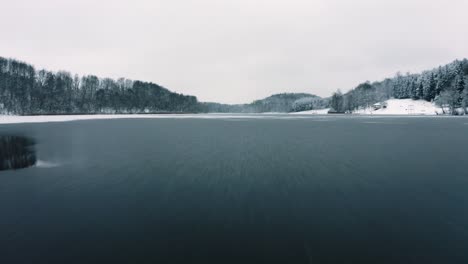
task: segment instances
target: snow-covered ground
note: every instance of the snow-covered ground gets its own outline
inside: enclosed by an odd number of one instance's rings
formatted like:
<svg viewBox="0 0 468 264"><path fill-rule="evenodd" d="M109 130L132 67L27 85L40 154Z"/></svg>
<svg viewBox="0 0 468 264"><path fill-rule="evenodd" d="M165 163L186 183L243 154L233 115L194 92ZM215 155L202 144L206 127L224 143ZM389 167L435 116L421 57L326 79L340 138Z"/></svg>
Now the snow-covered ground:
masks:
<svg viewBox="0 0 468 264"><path fill-rule="evenodd" d="M434 103L423 100L401 99L391 99L386 101L388 107L377 110L374 110L373 107L358 110L352 113L354 114L375 115L435 115L443 113L442 109L434 104Z"/></svg>
<svg viewBox="0 0 468 264"><path fill-rule="evenodd" d="M293 118L291 115L323 115L328 113L329 109L317 109L313 110L287 114L272 113L264 114L178 114L135 114L81 115L58 115L36 116L24 116L0 115L0 124L30 123L61 122L87 120L116 119L123 119L138 118L142 119L161 118L189 118L212 119L257 119L272 118L276 119L287 118ZM365 115L432 115L443 114L442 109L438 107L434 104L423 100L401 99L391 99L386 102L388 107L384 109L374 110L372 107L356 111L352 114ZM301 116L294 116L294 118L302 118Z"/></svg>
<svg viewBox="0 0 468 264"><path fill-rule="evenodd" d="M354 111L353 114L366 115L432 115L443 114L442 109L434 104L434 103L423 100L401 99L391 99L386 101L387 107L382 109L376 110L372 107L367 108ZM320 109L316 110L313 110L294 113L295 114L327 114L329 109Z"/></svg>
<svg viewBox="0 0 468 264"><path fill-rule="evenodd" d="M318 109L305 111L292 113L290 114L312 114L321 115L328 114L329 108L325 108L327 109Z"/></svg>
<svg viewBox="0 0 468 264"><path fill-rule="evenodd" d="M111 119L126 118L126 117L130 118L130 115L55 115L33 116L26 116L4 115L0 115L0 124L28 123L33 123L56 122L61 122L83 120L106 119ZM145 115L131 115L132 117L141 118L145 118Z"/></svg>
<svg viewBox="0 0 468 264"><path fill-rule="evenodd" d="M285 113L279 114L221 114L212 113L208 114L119 114L111 115L113 114L105 115L56 115L34 116L24 116L4 115L0 115L0 124L32 123L60 122L64 122L86 120L122 119L234 119L278 119L305 118L298 116L291 116Z"/></svg>

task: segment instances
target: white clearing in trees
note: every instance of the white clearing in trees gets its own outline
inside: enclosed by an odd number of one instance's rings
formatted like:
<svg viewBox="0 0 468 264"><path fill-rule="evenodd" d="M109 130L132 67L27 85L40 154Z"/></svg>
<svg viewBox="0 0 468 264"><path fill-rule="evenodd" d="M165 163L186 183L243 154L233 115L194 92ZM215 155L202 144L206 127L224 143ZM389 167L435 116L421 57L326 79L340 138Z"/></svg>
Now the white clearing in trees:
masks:
<svg viewBox="0 0 468 264"><path fill-rule="evenodd" d="M372 107L356 110L352 114L365 115L438 115L443 114L442 109L434 104L434 103L423 100L401 99L390 99L385 102L387 106L384 108L376 110ZM326 114L328 111L328 109L318 109L314 110L299 112L293 114Z"/></svg>
<svg viewBox="0 0 468 264"><path fill-rule="evenodd" d="M435 115L443 113L442 109L434 104L434 103L423 100L401 99L391 99L386 101L388 107L377 110L374 110L373 107L368 108L355 111L354 114L364 114L387 115Z"/></svg>

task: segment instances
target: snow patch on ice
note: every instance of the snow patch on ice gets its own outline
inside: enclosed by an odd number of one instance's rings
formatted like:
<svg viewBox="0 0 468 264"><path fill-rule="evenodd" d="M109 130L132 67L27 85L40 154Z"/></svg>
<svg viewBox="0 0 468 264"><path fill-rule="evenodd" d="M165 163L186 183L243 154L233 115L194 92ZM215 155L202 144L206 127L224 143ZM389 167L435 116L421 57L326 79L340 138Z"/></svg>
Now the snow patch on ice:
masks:
<svg viewBox="0 0 468 264"><path fill-rule="evenodd" d="M328 114L329 108L325 108L327 109L319 109L304 111L292 113L290 114L312 114L321 115Z"/></svg>
<svg viewBox="0 0 468 264"><path fill-rule="evenodd" d="M276 114L219 114L212 113L208 114L132 114L98 115L57 115L35 116L22 116L0 115L0 124L36 123L62 122L89 120L125 119L244 119L293 119L310 118L306 116L292 116L286 113Z"/></svg>
<svg viewBox="0 0 468 264"><path fill-rule="evenodd" d="M384 124L393 125L406 125L409 123L395 122L388 122L372 121L366 121L361 123L368 124L382 124L386 125Z"/></svg>
<svg viewBox="0 0 468 264"><path fill-rule="evenodd" d="M35 166L39 168L52 168L57 167L60 165L57 163L45 161L39 160L37 161Z"/></svg>
<svg viewBox="0 0 468 264"><path fill-rule="evenodd" d="M388 124L385 122L377 122L365 121L367 122L363 122L361 123L372 124Z"/></svg>

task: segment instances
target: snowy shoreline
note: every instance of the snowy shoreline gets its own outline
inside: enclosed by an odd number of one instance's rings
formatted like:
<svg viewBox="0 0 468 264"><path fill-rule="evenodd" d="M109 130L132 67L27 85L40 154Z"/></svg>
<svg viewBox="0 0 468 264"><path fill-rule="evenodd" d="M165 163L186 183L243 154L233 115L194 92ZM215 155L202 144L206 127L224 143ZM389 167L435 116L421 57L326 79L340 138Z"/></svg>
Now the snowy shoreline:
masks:
<svg viewBox="0 0 468 264"><path fill-rule="evenodd" d="M239 115L207 114L193 114L189 115L80 115L40 116L0 116L0 125L15 124L46 123L79 121L94 120L136 119L291 119L330 118L366 118L405 117L409 118L413 117L442 118L455 118L455 116L443 115L436 116L436 115L397 115L361 114L339 115L305 114L275 114L277 115L265 114Z"/></svg>
<svg viewBox="0 0 468 264"><path fill-rule="evenodd" d="M187 119L196 118L205 119L228 118L259 118L259 116L252 116L229 114L224 115L222 114L96 114L92 115L47 115L25 116L4 115L0 115L0 124L36 123L59 122L64 122L88 120L100 120L123 119Z"/></svg>
<svg viewBox="0 0 468 264"><path fill-rule="evenodd" d="M448 117L448 115L444 115L442 109L436 106L432 103L421 100L401 99L391 99L386 101L387 107L384 109L375 110L371 108L363 109L357 111L352 114L346 115L327 115L328 109L321 109L292 113L269 113L253 114L231 113L176 114L108 114L86 115L48 115L26 116L0 115L0 124L40 123L53 122L65 122L87 120L131 119L234 119L238 118L247 119L263 119L267 118L286 119L309 118L313 116L318 117L336 117L340 116L353 117L368 117L372 116L379 117L393 117L397 116L402 117L441 116Z"/></svg>
<svg viewBox="0 0 468 264"><path fill-rule="evenodd" d="M89 120L102 120L125 119L303 119L313 117L310 115L295 116L285 113L274 113L276 114L268 113L249 114L231 113L204 113L202 114L125 114L83 115L48 115L24 116L4 115L0 115L0 125L7 124L41 123L58 122L82 121Z"/></svg>

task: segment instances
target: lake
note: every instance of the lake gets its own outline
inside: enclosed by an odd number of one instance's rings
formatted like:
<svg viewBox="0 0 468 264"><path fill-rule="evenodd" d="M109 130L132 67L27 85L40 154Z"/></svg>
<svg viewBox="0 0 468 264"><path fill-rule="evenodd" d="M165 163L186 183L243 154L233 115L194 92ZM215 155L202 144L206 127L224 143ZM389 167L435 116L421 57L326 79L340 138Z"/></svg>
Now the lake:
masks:
<svg viewBox="0 0 468 264"><path fill-rule="evenodd" d="M25 169L0 171L0 263L468 263L468 119L445 117L337 117L272 115L268 116L226 117L218 114L212 118L121 119L29 124L0 125L0 135L19 135L34 140L36 165Z"/></svg>

